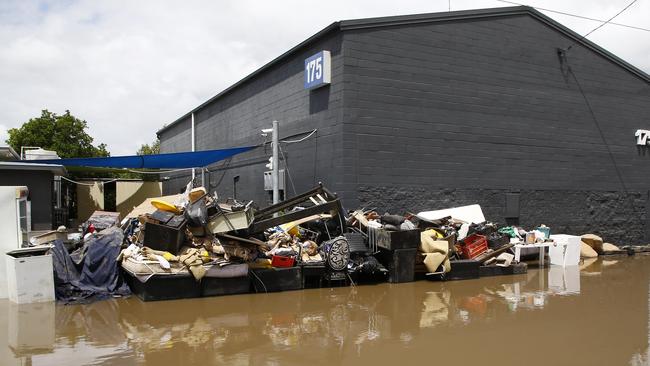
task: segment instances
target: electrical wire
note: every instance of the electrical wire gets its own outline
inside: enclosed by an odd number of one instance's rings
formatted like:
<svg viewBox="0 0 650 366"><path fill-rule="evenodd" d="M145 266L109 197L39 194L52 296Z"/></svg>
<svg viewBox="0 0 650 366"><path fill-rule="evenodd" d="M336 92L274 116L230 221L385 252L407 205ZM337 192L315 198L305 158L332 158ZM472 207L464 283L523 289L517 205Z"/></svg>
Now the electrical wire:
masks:
<svg viewBox="0 0 650 366"><path fill-rule="evenodd" d="M183 168L179 169L166 170L154 171L140 171L131 169L127 169L127 171L134 173L141 174L162 174L175 172L188 170L195 169L193 168Z"/></svg>
<svg viewBox="0 0 650 366"><path fill-rule="evenodd" d="M558 14L577 18L587 20L599 22L604 23L608 21L599 19L583 16L565 12L549 9L535 6L531 6L534 8L540 10ZM608 24L634 29L643 31L650 32L650 29L641 27L624 24L612 22L608 22ZM509 4L523 6L529 6L522 3L504 0L496 0L496 1Z"/></svg>
<svg viewBox="0 0 650 366"><path fill-rule="evenodd" d="M93 186L96 184L94 183L84 183L72 180L63 176L61 176L61 179L63 179L74 184L85 186ZM119 179L112 179L114 180L106 181L101 181L98 183L105 184L106 184L114 182L118 180Z"/></svg>
<svg viewBox="0 0 650 366"><path fill-rule="evenodd" d="M576 41L575 41L566 49L569 50L576 43L581 41L591 34L605 25L628 9L628 8L638 1L634 0L631 2L624 8L615 15L592 30L586 34Z"/></svg>
<svg viewBox="0 0 650 366"><path fill-rule="evenodd" d="M310 137L315 133L317 132L317 129L315 129L308 134L308 135L301 139L297 140L282 140L279 142L288 143L298 143L304 141Z"/></svg>
<svg viewBox="0 0 650 366"><path fill-rule="evenodd" d="M268 291L263 281L257 275L252 269L249 273L250 273L260 282L264 289L265 293L268 293Z"/></svg>
<svg viewBox="0 0 650 366"><path fill-rule="evenodd" d="M564 59L567 64L568 71L571 75L577 86L579 91L583 98L600 136L607 150L615 169L615 171L624 190L627 195L627 188L625 184L621 174L610 147L606 140L605 141L605 136L601 128L594 111L583 89L572 68L568 63L568 60L565 52Z"/></svg>
<svg viewBox="0 0 650 366"><path fill-rule="evenodd" d="M589 100L584 91L577 77L567 59L566 52L562 52L563 58L567 65L568 73L570 73L577 86L579 91L583 98L603 143L605 146L612 162L615 172L624 191L626 200L629 202L632 209L634 212L634 202L623 179L622 175L609 145L606 141L604 134ZM641 215L635 215L639 220L641 226L645 225L641 219Z"/></svg>
<svg viewBox="0 0 650 366"><path fill-rule="evenodd" d="M287 162L287 160L284 153L282 148L281 145L278 145L280 153L281 153L283 161L284 161L284 165L288 175L290 183L291 183L294 194L295 195L297 195L297 191L296 191L295 187Z"/></svg>

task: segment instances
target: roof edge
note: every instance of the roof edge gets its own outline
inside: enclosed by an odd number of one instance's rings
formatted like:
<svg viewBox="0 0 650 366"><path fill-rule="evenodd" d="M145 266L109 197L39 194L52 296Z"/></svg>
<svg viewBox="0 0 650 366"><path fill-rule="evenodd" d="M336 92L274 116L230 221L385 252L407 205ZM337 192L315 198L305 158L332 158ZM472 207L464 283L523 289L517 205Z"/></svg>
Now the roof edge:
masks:
<svg viewBox="0 0 650 366"><path fill-rule="evenodd" d="M650 83L650 75L642 70L603 48L597 44L585 38L581 35L549 17L537 10L531 7L527 7L530 15L574 40L575 44L580 44L597 53L631 73L645 81L646 83Z"/></svg>
<svg viewBox="0 0 650 366"><path fill-rule="evenodd" d="M381 27L444 21L463 20L467 19L493 17L497 16L526 14L531 8L527 6L511 6L503 7L463 10L447 12L428 13L369 18L365 18L341 21L341 29L346 30Z"/></svg>
<svg viewBox="0 0 650 366"><path fill-rule="evenodd" d="M62 165L55 164L33 163L26 163L22 161L4 161L0 163L0 170L6 169L25 170L44 170L52 172L53 174L64 175L68 174L66 168Z"/></svg>

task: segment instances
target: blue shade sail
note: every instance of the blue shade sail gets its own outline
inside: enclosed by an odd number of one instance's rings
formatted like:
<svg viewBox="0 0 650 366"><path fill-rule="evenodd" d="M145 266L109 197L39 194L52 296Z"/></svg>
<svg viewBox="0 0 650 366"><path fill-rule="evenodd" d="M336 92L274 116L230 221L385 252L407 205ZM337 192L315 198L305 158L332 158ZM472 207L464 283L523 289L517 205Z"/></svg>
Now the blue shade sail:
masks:
<svg viewBox="0 0 650 366"><path fill-rule="evenodd" d="M154 169L173 169L205 167L211 164L238 154L249 151L258 146L248 146L246 147L241 147L225 149L190 152L173 153L146 155L119 156L113 157L78 158L39 160L26 160L20 162L22 163L55 164L59 165L70 166L100 167L115 168Z"/></svg>

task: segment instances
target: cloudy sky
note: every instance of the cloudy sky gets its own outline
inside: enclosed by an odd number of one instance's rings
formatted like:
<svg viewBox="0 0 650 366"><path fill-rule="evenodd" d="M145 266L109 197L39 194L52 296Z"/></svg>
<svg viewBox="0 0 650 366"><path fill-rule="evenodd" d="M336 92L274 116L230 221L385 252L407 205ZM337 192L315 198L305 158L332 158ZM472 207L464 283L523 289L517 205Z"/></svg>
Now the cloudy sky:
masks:
<svg viewBox="0 0 650 366"><path fill-rule="evenodd" d="M17 127L44 109L60 113L68 109L77 117L87 120L96 143L105 142L113 155L133 154L141 144L153 141L157 130L334 21L368 17L447 11L449 6L448 0L400 1L359 0L297 1L253 1L247 0L223 1L84 1L66 0L52 1L0 0L0 143L5 142L7 128ZM650 74L650 33L607 24L588 38ZM529 0L521 3L601 19L608 19L629 4L632 0ZM640 0L614 21L649 29L650 0ZM582 35L598 26L596 22L544 12ZM495 0L451 0L451 10L511 6Z"/></svg>

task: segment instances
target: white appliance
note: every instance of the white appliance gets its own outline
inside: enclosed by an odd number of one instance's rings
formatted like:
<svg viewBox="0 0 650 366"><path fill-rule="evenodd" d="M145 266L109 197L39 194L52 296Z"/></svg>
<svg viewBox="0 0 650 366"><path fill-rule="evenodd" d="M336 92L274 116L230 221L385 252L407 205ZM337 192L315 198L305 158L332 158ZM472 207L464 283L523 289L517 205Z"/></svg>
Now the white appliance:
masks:
<svg viewBox="0 0 650 366"><path fill-rule="evenodd" d="M20 248L23 242L27 240L27 234L30 230L31 222L29 203L27 199L29 192L27 186L0 186L0 290L0 299L8 298L8 294L5 253Z"/></svg>

